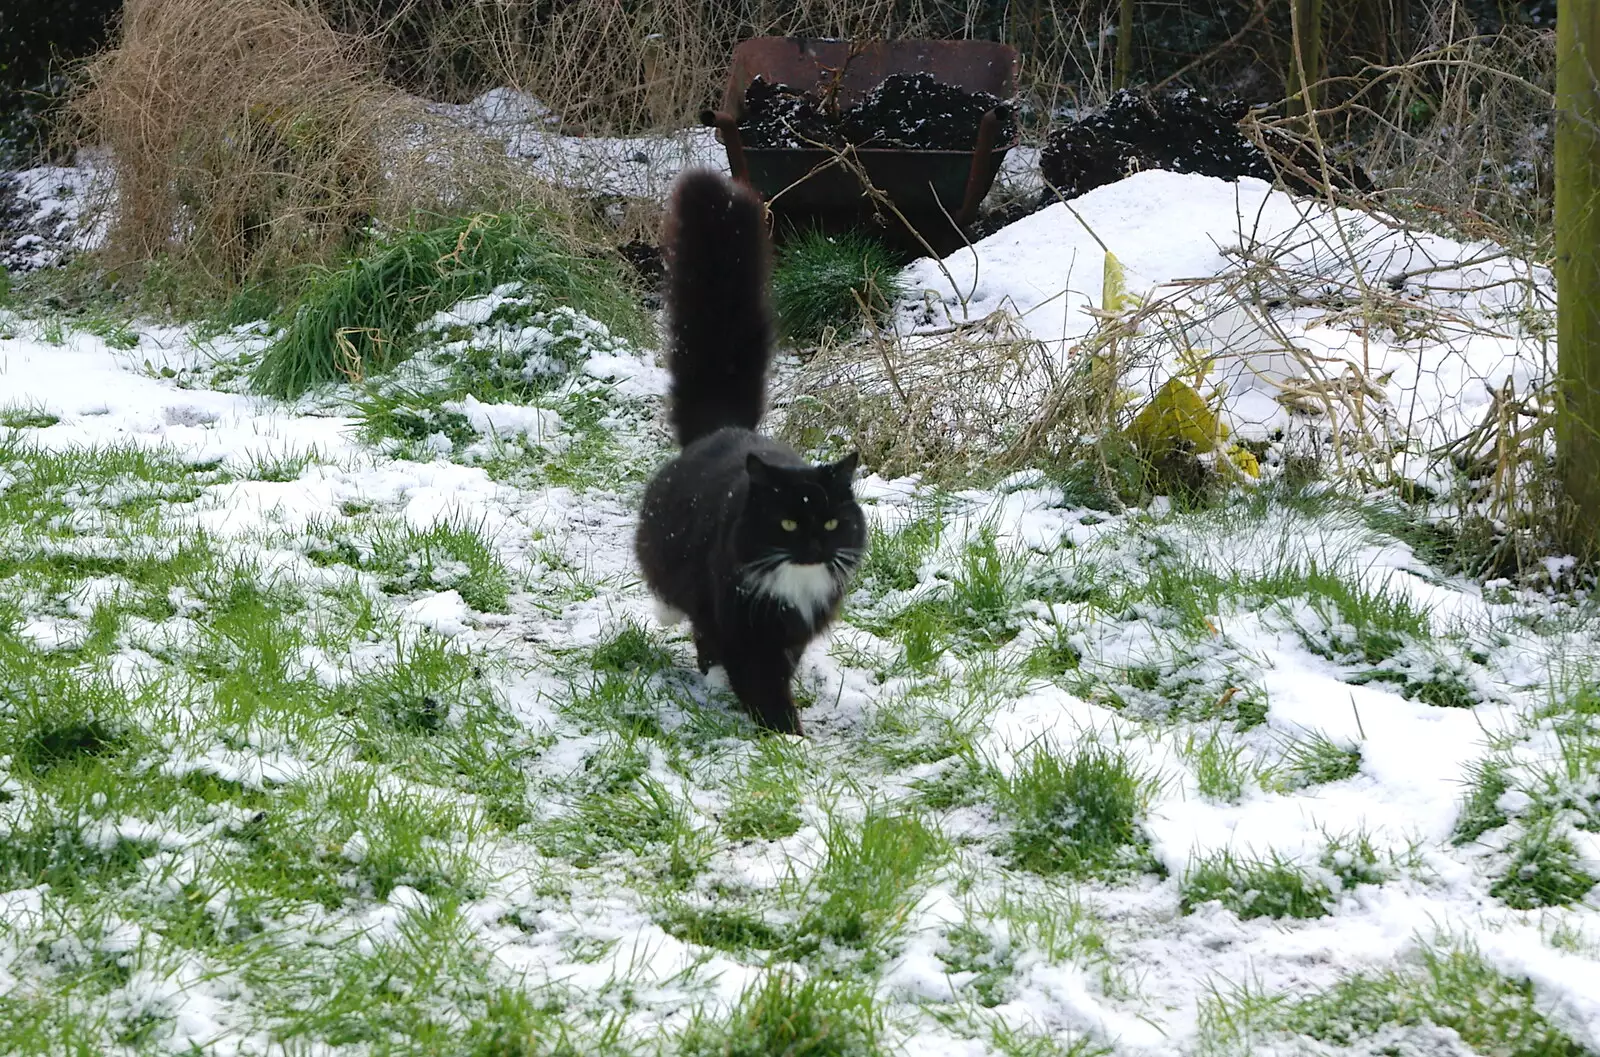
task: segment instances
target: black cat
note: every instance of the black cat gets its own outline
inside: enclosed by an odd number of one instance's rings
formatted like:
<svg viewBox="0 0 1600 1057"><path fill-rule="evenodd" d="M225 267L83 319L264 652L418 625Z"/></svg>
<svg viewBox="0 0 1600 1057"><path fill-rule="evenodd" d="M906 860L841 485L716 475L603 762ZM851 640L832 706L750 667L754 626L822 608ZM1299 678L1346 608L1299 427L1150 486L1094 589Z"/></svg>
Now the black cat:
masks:
<svg viewBox="0 0 1600 1057"><path fill-rule="evenodd" d="M690 620L701 672L720 663L737 698L758 723L783 733L802 733L790 686L801 651L835 618L849 578L864 553L867 528L851 489L858 455L828 465L813 465L785 445L755 432L765 411L766 378L772 355L772 324L768 301L770 253L761 200L752 193L707 170L682 175L673 193L665 239L671 422L683 451L659 471L644 493L635 549L647 583L671 620Z"/></svg>

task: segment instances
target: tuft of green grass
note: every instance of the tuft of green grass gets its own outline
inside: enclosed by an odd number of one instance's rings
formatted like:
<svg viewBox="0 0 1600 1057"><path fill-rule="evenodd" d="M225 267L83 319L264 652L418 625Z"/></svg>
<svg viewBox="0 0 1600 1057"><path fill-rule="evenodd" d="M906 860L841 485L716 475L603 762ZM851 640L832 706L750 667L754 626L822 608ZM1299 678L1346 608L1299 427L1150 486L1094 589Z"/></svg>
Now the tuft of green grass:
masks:
<svg viewBox="0 0 1600 1057"><path fill-rule="evenodd" d="M890 531L875 523L870 530L868 551L857 573L858 582L875 587L881 591L906 591L915 588L920 581L922 569L938 542L942 529L942 523L933 515L918 518Z"/></svg>
<svg viewBox="0 0 1600 1057"><path fill-rule="evenodd" d="M416 738L437 735L453 725L465 723L491 705L482 659L453 647L449 641L433 633L420 633L396 640L391 654L344 685L341 704L358 719L356 737L366 750L383 758L391 748L400 758L417 751Z"/></svg>
<svg viewBox="0 0 1600 1057"><path fill-rule="evenodd" d="M1509 849L1508 861L1501 876L1490 887L1490 894L1514 908L1523 910L1554 906L1565 906L1582 900L1598 881L1582 868L1580 859L1570 840L1560 832L1555 819L1545 813L1526 819L1523 829Z"/></svg>
<svg viewBox="0 0 1600 1057"><path fill-rule="evenodd" d="M304 546L309 560L320 565L346 564L375 574L386 594L405 594L421 590L456 590L467 605L482 612L507 612L513 584L512 576L483 532L483 525L449 518L423 528L383 521L352 530L344 525L325 526L310 533Z"/></svg>
<svg viewBox="0 0 1600 1057"><path fill-rule="evenodd" d="M1246 769L1241 761L1244 751L1244 745L1230 743L1224 738L1222 730L1213 731L1205 741L1195 744L1192 735L1186 753L1193 764L1197 786L1202 796L1228 803L1236 802L1242 795L1246 784Z"/></svg>
<svg viewBox="0 0 1600 1057"><path fill-rule="evenodd" d="M1360 885L1381 884L1389 878L1391 870L1380 862L1379 854L1366 832L1359 832L1332 836L1320 859L1320 865L1339 879L1343 888L1348 889Z"/></svg>
<svg viewBox="0 0 1600 1057"><path fill-rule="evenodd" d="M801 921L798 931L815 940L828 940L848 947L871 948L885 941L902 923L905 909L914 899L914 887L923 874L945 858L950 848L944 838L914 815L884 813L874 809L858 824L833 822L823 834L828 856L811 881L823 895Z"/></svg>
<svg viewBox="0 0 1600 1057"><path fill-rule="evenodd" d="M916 802L934 812L975 805L982 802L994 776L976 754L963 752L950 759L934 774L913 780L910 784L916 795Z"/></svg>
<svg viewBox="0 0 1600 1057"><path fill-rule="evenodd" d="M863 321L863 307L874 320L883 317L905 292L899 278L900 264L892 253L871 236L854 232L832 235L807 230L787 240L778 256L772 282L774 304L783 337L796 345L810 345L822 340L828 329L852 330Z"/></svg>
<svg viewBox="0 0 1600 1057"><path fill-rule="evenodd" d="M948 714L941 708L913 696L883 703L873 713L867 732L869 744L894 769L921 764L935 763L956 755L973 753L973 733L971 716Z"/></svg>
<svg viewBox="0 0 1600 1057"><path fill-rule="evenodd" d="M677 1052L685 1057L877 1057L881 1052L878 1040L884 1026L869 989L855 983L810 977L802 980L781 971L770 971L763 980L748 987L728 1019L715 1021L697 1017L683 1034Z"/></svg>
<svg viewBox="0 0 1600 1057"><path fill-rule="evenodd" d="M945 932L942 949L937 956L949 974L971 973L974 977L965 986L971 990L979 1005L989 1009L1009 1000L1014 992L1011 977L1015 970L1014 949L1010 944L998 944L988 932L963 921Z"/></svg>
<svg viewBox="0 0 1600 1057"><path fill-rule="evenodd" d="M1014 612L1024 585L1026 555L1000 552L993 528L985 526L963 552L962 562L951 584L950 608L958 626L976 635L981 635L996 643L1006 641L1015 633Z"/></svg>
<svg viewBox="0 0 1600 1057"><path fill-rule="evenodd" d="M1456 666L1439 659L1428 663L1397 663L1386 667L1369 669L1346 677L1351 684L1362 685L1375 681L1397 684L1402 697L1436 707L1472 709L1482 701L1479 692L1470 686L1463 672Z"/></svg>
<svg viewBox="0 0 1600 1057"><path fill-rule="evenodd" d="M638 748L621 742L606 758L597 760L587 779L591 789L572 813L551 823L541 843L547 854L564 855L584 869L620 855L631 856L674 885L682 885L693 879L703 868L712 851L710 832L697 827L698 812L660 781L645 772L647 762Z"/></svg>
<svg viewBox="0 0 1600 1057"><path fill-rule="evenodd" d="M1074 640L1075 632L1071 629L1056 623L1051 629L1049 636L1032 650L1024 661L1024 669L1028 674L1048 679L1055 679L1078 670L1084 656Z"/></svg>
<svg viewBox="0 0 1600 1057"><path fill-rule="evenodd" d="M1040 1034L996 1020L989 1026L988 1040L993 1049L1004 1057L1106 1057L1114 1052L1111 1048L1096 1042L1090 1037L1083 1035Z"/></svg>
<svg viewBox="0 0 1600 1057"><path fill-rule="evenodd" d="M91 315L73 321L74 328L99 337L108 347L122 351L132 350L138 346L140 339L138 334L132 330L127 320L114 318L106 315Z"/></svg>
<svg viewBox="0 0 1600 1057"><path fill-rule="evenodd" d="M1508 819L1499 806L1500 799L1511 787L1509 762L1501 758L1491 756L1470 765L1467 772L1467 788L1451 837L1453 843L1460 845L1474 842L1485 833L1506 824Z"/></svg>
<svg viewBox="0 0 1600 1057"><path fill-rule="evenodd" d="M1472 1051L1515 1057L1586 1057L1591 1051L1563 1033L1541 1013L1531 981L1511 979L1499 973L1473 949L1421 950L1421 971L1356 975L1322 992L1291 1004L1279 1020L1284 1028L1341 1047L1355 1047L1387 1026L1414 1027L1429 1024L1454 1031Z"/></svg>
<svg viewBox="0 0 1600 1057"><path fill-rule="evenodd" d="M88 891L99 895L123 885L139 869L143 860L159 851L153 842L114 838L108 843L97 836L86 835L77 824L54 810L41 808L29 812L0 845L0 884L11 890L47 884L56 891L69 895Z"/></svg>
<svg viewBox="0 0 1600 1057"><path fill-rule="evenodd" d="M59 417L41 408L12 405L0 408L0 429L42 429L54 425L59 421Z"/></svg>
<svg viewBox="0 0 1600 1057"><path fill-rule="evenodd" d="M629 619L595 647L591 656L591 663L594 670L622 673L636 672L648 675L672 668L675 662L672 654L650 630Z"/></svg>
<svg viewBox="0 0 1600 1057"><path fill-rule="evenodd" d="M1181 886L1181 910L1188 914L1201 904L1216 900L1242 918L1270 917L1314 918L1329 914L1332 894L1326 885L1295 863L1282 859L1275 852L1268 859L1247 859L1235 857L1231 851L1224 849L1191 865L1184 875Z"/></svg>
<svg viewBox="0 0 1600 1057"><path fill-rule="evenodd" d="M1349 779L1359 774L1362 758L1361 750L1357 746L1337 744L1321 732L1313 732L1307 736L1289 741L1280 765L1264 779L1268 785L1282 792Z"/></svg>
<svg viewBox="0 0 1600 1057"><path fill-rule="evenodd" d="M1014 865L1042 874L1064 874L1079 878L1105 875L1139 867L1146 839L1137 821L1149 794L1150 780L1137 771L1125 755L1092 742L1065 756L1039 745L1022 758L1013 776L998 779L996 791L1001 810L1009 821L1008 852Z"/></svg>
<svg viewBox="0 0 1600 1057"><path fill-rule="evenodd" d="M775 739L763 739L757 743L757 756L743 771L728 792L729 806L720 819L722 832L731 840L777 840L792 835L800 829L802 821L799 811L801 801L800 768L787 747Z"/></svg>
<svg viewBox="0 0 1600 1057"><path fill-rule="evenodd" d="M323 383L358 380L386 370L409 356L417 346L419 325L467 296L485 294L505 282L520 282L540 290L552 304L570 305L622 332L643 333L643 315L609 262L577 256L563 248L537 215L506 214L443 219L434 227L397 234L366 255L318 274L283 315L284 332L257 363L251 383L259 393L289 399Z"/></svg>
<svg viewBox="0 0 1600 1057"><path fill-rule="evenodd" d="M1017 612L1025 591L1028 559L1025 553L1000 548L993 528L985 525L966 546L954 574L943 579L938 590L902 608L890 618L874 623L874 631L895 633L901 639L908 665L919 672L927 669L943 655L953 638L959 636L971 644L990 647L1008 642L1018 631Z"/></svg>
<svg viewBox="0 0 1600 1057"><path fill-rule="evenodd" d="M320 462L316 451L285 451L276 454L255 452L251 453L242 474L245 479L269 482L291 482L299 479L309 467Z"/></svg>
<svg viewBox="0 0 1600 1057"><path fill-rule="evenodd" d="M772 926L755 913L742 908L696 907L679 906L671 909L659 922L664 930L684 942L740 954L758 951L770 952L782 949L788 941L786 930Z"/></svg>

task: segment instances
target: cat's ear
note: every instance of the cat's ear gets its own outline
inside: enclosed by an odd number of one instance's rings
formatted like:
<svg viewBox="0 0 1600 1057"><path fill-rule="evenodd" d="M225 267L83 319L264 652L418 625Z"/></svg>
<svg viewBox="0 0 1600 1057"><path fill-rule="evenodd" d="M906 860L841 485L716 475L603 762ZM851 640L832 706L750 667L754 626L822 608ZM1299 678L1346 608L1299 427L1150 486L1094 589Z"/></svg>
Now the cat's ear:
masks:
<svg viewBox="0 0 1600 1057"><path fill-rule="evenodd" d="M848 486L852 482L859 464L860 455L858 451L853 451L842 459L828 466L829 474L837 481Z"/></svg>
<svg viewBox="0 0 1600 1057"><path fill-rule="evenodd" d="M753 484L762 485L769 485L773 483L770 465L763 460L759 454L752 452L747 454L746 466L749 479Z"/></svg>

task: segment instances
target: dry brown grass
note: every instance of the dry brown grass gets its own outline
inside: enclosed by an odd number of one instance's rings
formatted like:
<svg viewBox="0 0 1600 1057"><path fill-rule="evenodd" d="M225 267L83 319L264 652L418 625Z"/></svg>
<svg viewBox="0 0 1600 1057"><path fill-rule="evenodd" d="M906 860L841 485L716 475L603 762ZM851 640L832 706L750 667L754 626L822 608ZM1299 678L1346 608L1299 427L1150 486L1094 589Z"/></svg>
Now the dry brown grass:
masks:
<svg viewBox="0 0 1600 1057"><path fill-rule="evenodd" d="M1065 437L1040 435L1065 419L1049 410L1054 402L1081 388L1057 374L1054 361L1014 315L1002 310L912 343L881 331L864 340L823 347L782 392L781 435L802 448L818 448L832 442L859 450L866 464L888 476L919 474L933 480L965 480L993 474L1026 460L1047 461L1060 454Z"/></svg>
<svg viewBox="0 0 1600 1057"><path fill-rule="evenodd" d="M99 57L86 71L86 89L73 106L81 136L108 149L116 171L116 198L106 251L114 262L137 262L168 254L198 265L222 282L239 282L275 265L322 260L348 243L379 205L383 181L378 144L386 123L395 120L396 99L315 11L290 0L128 0L119 45Z"/></svg>
<svg viewBox="0 0 1600 1057"><path fill-rule="evenodd" d="M760 2L704 3L699 0L651 0L642 3L596 0L552 4L542 0L479 0L471 5L434 0L316 0L334 24L362 34L385 69L434 98L462 101L489 87L506 84L539 98L561 117L565 130L590 134L626 134L680 128L693 123L697 112L721 99L732 47L748 37L773 34L870 39L889 37L959 38L997 35L1022 50L1024 92L1043 106L1064 99L1099 99L1108 91L1110 55L1101 56L1105 13L1098 3L1049 4L1032 0L1010 3L996 25L992 5L878 0L803 0L788 4Z"/></svg>
<svg viewBox="0 0 1600 1057"><path fill-rule="evenodd" d="M371 40L337 33L310 0L129 0L120 40L87 67L71 114L78 141L108 150L115 177L104 258L114 268L164 258L224 289L326 261L357 245L372 223L404 225L418 213L514 209L540 212L580 252L594 248L604 226L565 191L539 180L506 156L501 145L464 129L381 79Z"/></svg>

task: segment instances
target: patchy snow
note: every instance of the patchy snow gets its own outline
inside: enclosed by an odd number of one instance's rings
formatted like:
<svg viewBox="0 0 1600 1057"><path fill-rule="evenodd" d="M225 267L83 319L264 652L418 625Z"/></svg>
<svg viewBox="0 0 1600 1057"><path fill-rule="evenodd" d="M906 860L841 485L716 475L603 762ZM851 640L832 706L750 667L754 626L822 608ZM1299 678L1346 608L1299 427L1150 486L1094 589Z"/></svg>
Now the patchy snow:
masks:
<svg viewBox="0 0 1600 1057"><path fill-rule="evenodd" d="M275 729L274 701L214 697L199 680L155 681L163 659L220 600L180 590L127 627L115 661L151 715L179 731L142 747L141 775L237 785L251 795L184 821L125 805L73 805L97 854L137 845L133 906L201 908L252 944L250 957L392 958L446 928L491 985L551 996L594 1020L625 1010L628 1038L681 1030L696 1009L723 1010L763 974L762 957L690 942L663 926L661 864L610 851L581 866L549 846L605 754L637 753L634 770L687 809L714 848L683 900L747 891L786 897L826 859L829 816L857 820L874 801L904 801L931 764L877 770L872 745L918 738L980 701L974 746L1006 774L1036 745L1113 744L1161 781L1141 821L1166 876L1069 885L1022 876L989 851L1001 824L980 806L929 815L956 849L905 911L891 957L867 977L908 1052L998 1054L982 1032L958 1033L977 974L944 961L953 922L993 934L1012 960L1007 993L980 1015L1017 1030L1090 1037L1121 1052L1180 1055L1203 1045L1202 1005L1234 984L1293 994L1398 965L1442 933L1473 943L1501 971L1532 980L1542 1008L1583 1047L1600 1048L1600 977L1593 948L1551 943L1553 929L1600 941L1600 894L1563 909L1516 910L1488 892L1504 830L1470 846L1451 844L1468 767L1505 742L1522 762L1555 759L1560 736L1529 721L1567 662L1596 654L1588 630L1531 631L1564 618L1563 604L1535 597L1497 603L1481 586L1432 573L1407 546L1346 519L1281 512L1248 524L1149 512L1092 517L1036 475L946 497L948 530L900 601L936 596L959 571L963 548L987 525L1002 552L1067 563L1088 579L1136 581L1173 554L1225 578L1314 565L1426 612L1435 635L1394 654L1393 665L1432 676L1471 663L1469 707L1429 705L1390 676L1358 685L1335 648L1342 620L1300 599L1262 608L1221 601L1198 638L1177 634L1172 612L1142 600L1111 620L1072 600L1030 603L1008 643L993 648L994 695L962 700L969 663L947 652L925 680L903 670L897 642L846 621L801 661L809 740L760 749L712 721L727 704L692 669L685 629L663 638L676 668L650 684L660 695L623 735L571 658L631 624L652 627L631 549L638 476L665 453L656 423L617 412L605 425L625 441L623 483L506 483L478 465L393 457L358 440L352 417L186 385L160 371L203 362L183 331L150 327L127 353L79 331L51 346L35 322L0 340L0 406L43 410L57 421L15 431L21 443L57 453L126 444L231 471L188 497L153 496L175 539L203 536L269 583L309 594L338 585L377 615L346 656L317 644L308 607L304 641L281 665L321 683L362 686L383 653L436 635L461 657L505 660L484 674L516 728L505 744L529 753L511 802L535 822L485 824L486 798L462 791L494 760L467 756L440 784L377 761L339 708ZM1297 269L1376 276L1481 254L1483 248L1373 228L1371 218L1327 214L1254 185L1152 172L1088 194L1072 205L1123 263L1133 292L1219 272L1242 240L1265 244L1337 221L1361 248L1355 270L1335 272L1339 254L1307 244L1287 247ZM154 1025L154 1044L179 1052L268 1053L267 974L162 940L156 913L142 923L96 921L98 952L121 966L105 1015ZM1059 204L946 261L956 289L927 261L908 273L956 316L1012 307L1063 356L1091 328L1103 270L1099 243ZM479 882L456 907L412 873L292 907L234 907L225 868L275 816L252 799L288 787L313 804L361 794L344 831L305 837L302 866L330 885L393 859L384 810L455 811L459 832L423 827L422 852L467 861ZM1248 920L1215 903L1180 912L1183 874L1210 854L1277 855L1317 872L1331 836L1358 833L1401 866L1383 883L1340 887L1325 918ZM456 586L381 583L370 569L334 571L309 542L370 511L421 532L441 523L473 526L515 581L508 613L479 613ZM1184 694L1214 706L1245 686L1261 692L1262 723L1235 735L1249 759L1274 764L1291 741L1315 733L1361 751L1354 774L1303 789L1248 781L1233 801L1202 794L1188 745L1221 724L1173 715ZM76 943L73 895L33 882L0 895L0 991L48 992L40 949L65 963ZM742 769L769 753L813 777L793 832L772 841L718 838ZM18 596L17 636L54 655L84 645L99 603L127 589L127 578L99 572L59 598L39 588ZM1256 374L1290 369L1266 331L1211 313L1196 339L1239 354L1225 367L1235 416L1271 421ZM1459 424L1483 405L1460 380L1422 393L1417 375L1440 344L1370 342L1371 372L1390 371L1395 406ZM1429 273L1430 296L1478 319L1517 309L1512 264L1500 261ZM1078 901L1099 953L1063 953L974 905L1047 905L1046 896ZM608 399L657 406L666 378L650 354L617 343L584 358L579 374L608 382ZM83 531L49 538L52 552L84 563L128 554L87 515L152 493L124 484L70 497ZM557 410L465 399L448 404L481 433L546 442L570 430ZM890 528L912 522L929 496L915 481L867 477L858 488L874 521ZM481 720L399 686L380 705L403 710L421 760L434 733ZM1466 368L1532 380L1538 365L1523 341L1463 337ZM1076 685L1017 677L1033 648L1068 628L1085 677ZM0 759L0 839L31 831L37 796L10 758ZM519 150L564 152L533 107L504 99ZM441 313L433 329L472 328L480 341L510 290ZM1351 332L1297 316L1293 340L1331 355L1353 355ZM292 480L249 479L254 461L315 452ZM1575 816L1564 823L1580 863L1600 868L1600 844ZM205 638L207 680L229 674L235 642ZM879 725L913 699L933 710L908 731ZM430 1002L439 1023L459 1025L468 1007L443 994ZM1179 680L1157 692L1135 684L1136 667ZM1532 803L1525 791L1500 805L1512 820ZM624 172L623 140L598 150ZM361 1053L315 1040L307 1052ZM809 892L772 917L804 911Z"/></svg>
<svg viewBox="0 0 1600 1057"><path fill-rule="evenodd" d="M558 412L549 409L499 403L484 403L469 394L460 401L449 401L442 404L443 408L463 415L477 432L494 437L524 436L536 444L548 444L558 435L564 424Z"/></svg>
<svg viewBox="0 0 1600 1057"><path fill-rule="evenodd" d="M663 200L676 176L687 167L710 167L727 172L726 152L710 128L691 128L675 134L631 137L574 136L559 132L559 118L535 98L508 88L497 88L465 104L429 103L430 110L486 137L503 142L508 156L523 162L534 173L568 187L585 190L595 194Z"/></svg>

